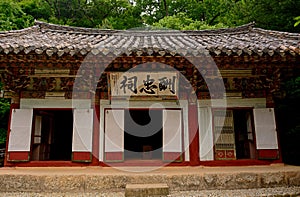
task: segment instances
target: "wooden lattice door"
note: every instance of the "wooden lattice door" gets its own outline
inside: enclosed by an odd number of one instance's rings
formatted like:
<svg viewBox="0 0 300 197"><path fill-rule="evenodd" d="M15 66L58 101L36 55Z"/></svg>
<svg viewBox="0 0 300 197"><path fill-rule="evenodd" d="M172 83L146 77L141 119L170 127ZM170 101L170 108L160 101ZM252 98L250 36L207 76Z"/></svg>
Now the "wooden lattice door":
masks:
<svg viewBox="0 0 300 197"><path fill-rule="evenodd" d="M214 130L215 148L214 153L215 151L215 159L218 160L235 160L236 158L235 143L234 122L233 115L233 111L231 110L215 110L214 113Z"/></svg>

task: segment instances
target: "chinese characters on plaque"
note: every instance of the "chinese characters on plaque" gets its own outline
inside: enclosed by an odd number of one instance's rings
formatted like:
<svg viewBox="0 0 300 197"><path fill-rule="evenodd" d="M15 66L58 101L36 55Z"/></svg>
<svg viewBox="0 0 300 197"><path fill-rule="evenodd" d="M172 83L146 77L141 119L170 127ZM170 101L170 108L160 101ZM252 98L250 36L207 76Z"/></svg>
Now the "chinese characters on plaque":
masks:
<svg viewBox="0 0 300 197"><path fill-rule="evenodd" d="M178 80L176 72L128 72L122 73L119 72L115 73L110 73L111 96L156 96L160 95L167 96L176 96L177 94Z"/></svg>

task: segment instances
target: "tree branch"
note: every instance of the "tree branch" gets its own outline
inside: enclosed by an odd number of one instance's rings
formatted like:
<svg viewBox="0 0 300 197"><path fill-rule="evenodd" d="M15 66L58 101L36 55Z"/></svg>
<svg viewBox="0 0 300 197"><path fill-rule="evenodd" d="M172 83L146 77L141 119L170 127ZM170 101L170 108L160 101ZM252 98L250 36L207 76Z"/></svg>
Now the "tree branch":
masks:
<svg viewBox="0 0 300 197"><path fill-rule="evenodd" d="M166 16L169 16L167 3L166 0L163 0L165 10Z"/></svg>
<svg viewBox="0 0 300 197"><path fill-rule="evenodd" d="M212 24L217 17L220 16L221 13L220 12L218 13L210 20L208 24L210 25L214 25Z"/></svg>

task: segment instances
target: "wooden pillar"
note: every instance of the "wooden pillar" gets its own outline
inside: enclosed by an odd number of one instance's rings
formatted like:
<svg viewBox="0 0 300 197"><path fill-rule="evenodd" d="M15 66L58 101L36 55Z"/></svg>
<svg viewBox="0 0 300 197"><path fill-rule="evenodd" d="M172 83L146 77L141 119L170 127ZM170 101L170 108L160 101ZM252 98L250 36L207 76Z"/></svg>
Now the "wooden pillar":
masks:
<svg viewBox="0 0 300 197"><path fill-rule="evenodd" d="M92 161L91 165L96 166L94 165L99 165L99 139L100 133L99 135L100 127L100 105L99 103L95 103L93 107L94 107L94 111L93 132L93 139L92 156Z"/></svg>
<svg viewBox="0 0 300 197"><path fill-rule="evenodd" d="M199 157L199 136L198 117L197 104L195 103L189 103L188 110L188 114L189 114L188 118L189 126L189 140L190 146L189 144L190 161L190 165L195 166L195 165L199 165L200 162Z"/></svg>

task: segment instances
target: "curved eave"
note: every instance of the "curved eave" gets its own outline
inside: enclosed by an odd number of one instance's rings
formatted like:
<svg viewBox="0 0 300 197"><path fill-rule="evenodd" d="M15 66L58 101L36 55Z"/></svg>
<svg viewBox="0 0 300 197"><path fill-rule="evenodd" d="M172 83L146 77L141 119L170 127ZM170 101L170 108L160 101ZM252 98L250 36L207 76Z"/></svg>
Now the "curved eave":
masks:
<svg viewBox="0 0 300 197"><path fill-rule="evenodd" d="M0 32L0 54L16 54L23 53L27 54L32 53L40 54L44 53L49 56L76 55L86 55L90 53L103 56L109 55L146 56L192 56L207 55L240 56L245 55L272 56L278 53L280 56L291 55L296 56L300 55L300 34L274 31L265 30L257 28L253 28L254 23L248 24L240 27L214 30L190 31L152 31L128 30L124 31L118 30L106 30L56 25L42 22L36 21L34 26L21 30Z"/></svg>

